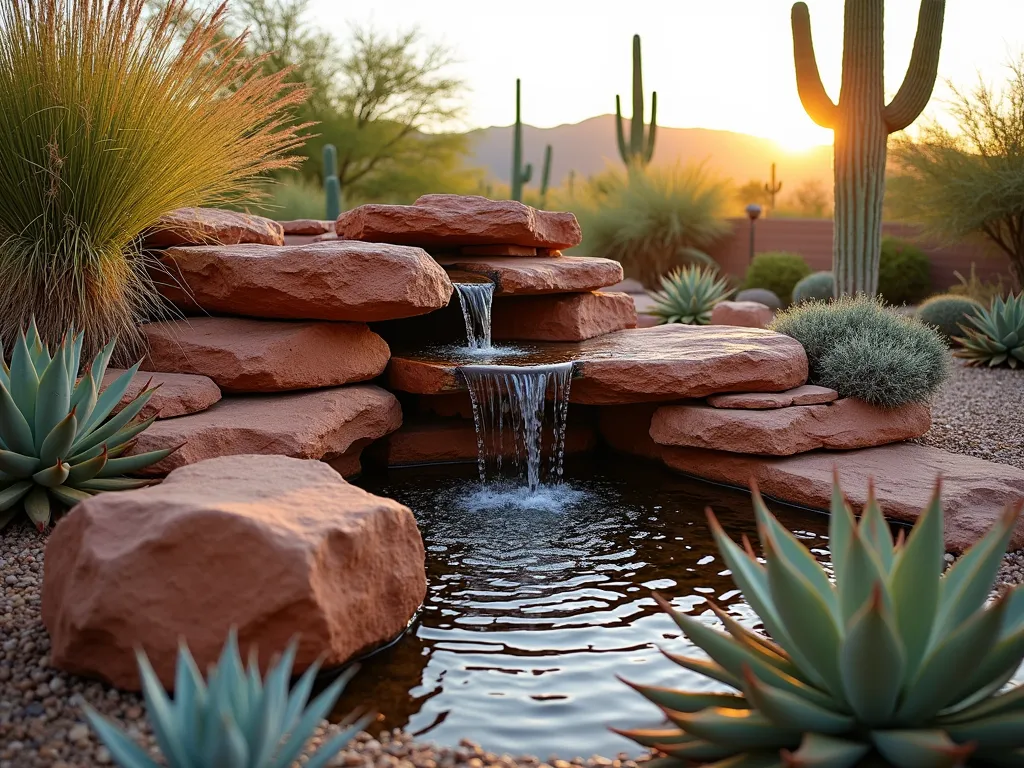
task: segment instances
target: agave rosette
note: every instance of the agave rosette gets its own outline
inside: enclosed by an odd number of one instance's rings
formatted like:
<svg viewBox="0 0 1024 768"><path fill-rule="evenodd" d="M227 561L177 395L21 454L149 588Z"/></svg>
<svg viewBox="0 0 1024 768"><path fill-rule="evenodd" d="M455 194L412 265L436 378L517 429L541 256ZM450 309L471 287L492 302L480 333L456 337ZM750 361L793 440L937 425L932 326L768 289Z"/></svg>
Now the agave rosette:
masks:
<svg viewBox="0 0 1024 768"><path fill-rule="evenodd" d="M1008 509L996 525L944 574L943 520L939 489L907 538L894 538L871 491L859 525L836 482L831 508L830 537L835 583L805 547L773 517L754 488L754 506L764 558L759 561L747 540L741 548L727 536L709 510L709 519L715 540L737 586L763 623L765 636L748 629L715 605L710 606L726 628L724 633L663 603L685 635L711 658L665 655L684 668L735 689L729 693L699 693L630 684L663 710L672 727L621 732L637 742L667 756L668 762L707 763L718 767L895 765L901 768L936 768L961 765L1024 766L1024 685L1004 691L1024 656L1024 591L1019 587L988 603L993 584L1021 508Z"/></svg>
<svg viewBox="0 0 1024 768"><path fill-rule="evenodd" d="M967 321L974 327L961 326L965 336L953 338L962 346L953 355L964 359L971 365L986 365L993 367L1005 364L1013 368L1024 365L1024 292L1014 296L996 298L988 309L979 309L976 316L967 317Z"/></svg>
<svg viewBox="0 0 1024 768"><path fill-rule="evenodd" d="M84 334L67 334L53 356L42 342L34 322L16 340L8 367L0 344L0 531L23 509L41 531L48 525L55 510L69 507L100 492L142 487L150 481L124 477L168 456L174 448L124 457L134 438L151 424L155 416L143 420L137 418L156 388L147 388L116 414L110 415L124 396L139 364L122 374L103 391L98 391L116 342L111 340L98 354L83 377L78 376Z"/></svg>
<svg viewBox="0 0 1024 768"><path fill-rule="evenodd" d="M660 318L664 324L678 323L694 325L706 325L710 323L712 311L715 305L729 295L730 289L725 279L720 277L715 269L697 265L693 265L676 269L660 278L662 290L648 293L655 303L650 313Z"/></svg>
<svg viewBox="0 0 1024 768"><path fill-rule="evenodd" d="M263 680L254 659L243 669L235 631L231 632L215 668L205 683L185 643L181 645L177 659L173 701L169 699L144 653L138 653L139 672L149 720L166 765L172 768L291 768L312 735L333 707L342 690L355 671L353 666L307 705L320 664L310 666L291 689L290 682L297 644L292 642L280 660L271 666ZM112 723L86 705L85 712L89 722L121 768L160 768L160 764ZM370 714L357 720L352 717L303 764L305 768L322 768L374 718Z"/></svg>

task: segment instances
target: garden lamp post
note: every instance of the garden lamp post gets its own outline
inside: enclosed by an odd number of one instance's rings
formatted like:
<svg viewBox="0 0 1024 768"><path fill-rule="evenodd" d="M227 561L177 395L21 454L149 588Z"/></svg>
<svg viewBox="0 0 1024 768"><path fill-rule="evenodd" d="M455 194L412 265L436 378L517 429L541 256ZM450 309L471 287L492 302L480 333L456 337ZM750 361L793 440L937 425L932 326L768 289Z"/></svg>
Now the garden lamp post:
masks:
<svg viewBox="0 0 1024 768"><path fill-rule="evenodd" d="M747 215L750 220L750 242L749 259L751 263L755 253L755 223L761 214L762 208L759 204L752 203L745 208Z"/></svg>

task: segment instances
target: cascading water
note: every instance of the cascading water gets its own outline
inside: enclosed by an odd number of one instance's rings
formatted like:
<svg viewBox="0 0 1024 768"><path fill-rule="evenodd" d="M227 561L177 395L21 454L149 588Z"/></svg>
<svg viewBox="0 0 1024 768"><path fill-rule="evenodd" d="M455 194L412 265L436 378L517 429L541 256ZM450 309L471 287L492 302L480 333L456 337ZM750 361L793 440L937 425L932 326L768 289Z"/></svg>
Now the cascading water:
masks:
<svg viewBox="0 0 1024 768"><path fill-rule="evenodd" d="M471 396L478 448L478 466L482 482L487 482L492 468L501 475L506 459L517 476L525 480L530 493L536 493L545 479L550 483L561 482L564 453L566 424L573 363L533 366L469 365L460 368ZM545 435L544 424L549 401L552 413L547 472L543 472ZM549 389L553 391L550 401L547 396Z"/></svg>
<svg viewBox="0 0 1024 768"><path fill-rule="evenodd" d="M468 348L476 350L482 350L491 349L491 312L494 288L494 284L489 282L479 283L455 283L454 286L457 290L464 320L466 329Z"/></svg>

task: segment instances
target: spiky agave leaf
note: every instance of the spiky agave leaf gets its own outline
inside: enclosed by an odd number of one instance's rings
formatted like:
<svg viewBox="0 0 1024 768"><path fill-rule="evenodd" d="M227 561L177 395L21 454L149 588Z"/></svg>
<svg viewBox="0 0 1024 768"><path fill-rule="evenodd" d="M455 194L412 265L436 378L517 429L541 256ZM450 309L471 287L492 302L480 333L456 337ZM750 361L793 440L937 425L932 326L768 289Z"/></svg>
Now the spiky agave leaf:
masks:
<svg viewBox="0 0 1024 768"><path fill-rule="evenodd" d="M219 659L205 682L186 644L181 644L176 665L173 701L168 697L144 653L139 652L138 659L142 689L154 735L169 768L219 768L230 765L239 768L289 768L299 756L318 725L330 711L357 668L348 669L310 703L309 699L320 664L312 664L290 689L291 674L298 644L293 640L281 658L271 665L265 678L261 678L255 654L251 655L247 668L242 663L236 633L232 629ZM86 717L121 768L156 768L156 763L121 730L87 706ZM326 742L303 764L308 768L323 768L375 715L351 716L339 733Z"/></svg>
<svg viewBox="0 0 1024 768"><path fill-rule="evenodd" d="M872 489L858 521L843 496L837 477L834 484L830 525L834 584L804 546L771 515L754 486L754 506L765 563L760 562L747 541L742 548L730 540L709 510L709 522L720 551L745 599L761 619L768 636L758 635L712 604L726 631L717 630L659 600L685 634L710 660L667 655L686 669L736 689L733 693L695 693L633 684L634 688L662 710L671 725L654 730L623 731L624 735L677 763L702 762L722 768L741 766L856 766L867 760L907 768L941 768L963 765L1024 766L1024 686L1003 691L1024 657L1024 587L1017 587L993 602L988 601L999 566L1024 505L1008 508L991 530L943 574L943 519L940 485L908 536L893 537Z"/></svg>
<svg viewBox="0 0 1024 768"><path fill-rule="evenodd" d="M0 531L23 509L40 531L47 527L55 513L102 491L140 487L149 481L120 477L126 473L136 472L168 456L174 449L160 450L121 458L123 447L153 421L138 417L156 389L148 387L116 414L111 413L124 397L139 365L135 365L100 393L96 392L116 343L112 341L102 349L84 376L79 378L83 334L70 331L52 356L33 323L15 340L10 367L0 375Z"/></svg>
<svg viewBox="0 0 1024 768"><path fill-rule="evenodd" d="M694 265L677 269L659 279L663 290L648 293L656 301L651 313L660 318L663 323L679 323L695 325L705 325L710 323L712 308L731 292L725 278L718 277L717 268Z"/></svg>
<svg viewBox="0 0 1024 768"><path fill-rule="evenodd" d="M1014 296L996 298L988 309L980 309L976 315L966 318L973 327L961 326L965 336L954 338L962 346L954 351L954 355L966 360L969 365L986 365L993 367L1006 364L1012 368L1024 365L1024 291Z"/></svg>

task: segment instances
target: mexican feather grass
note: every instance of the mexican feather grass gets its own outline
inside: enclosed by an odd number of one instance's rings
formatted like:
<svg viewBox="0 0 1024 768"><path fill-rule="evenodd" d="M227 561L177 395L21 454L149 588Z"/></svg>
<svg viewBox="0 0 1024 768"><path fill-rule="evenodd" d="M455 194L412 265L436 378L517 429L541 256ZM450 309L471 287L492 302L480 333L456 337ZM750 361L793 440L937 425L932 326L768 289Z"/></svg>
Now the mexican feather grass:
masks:
<svg viewBox="0 0 1024 768"><path fill-rule="evenodd" d="M145 255L140 252L140 234L173 208L215 204L257 194L260 177L276 169L292 167L298 159L289 155L304 139L290 112L305 99L305 87L286 82L288 71L265 74L260 61L245 57L246 38L224 35L225 5L190 17L182 0L170 0L159 13L145 15L145 0L4 0L0 5L0 338L12 339L34 316L44 343L57 344L70 326L85 331L85 352L92 353L115 335L129 354L139 344L138 321L162 311Z"/></svg>

